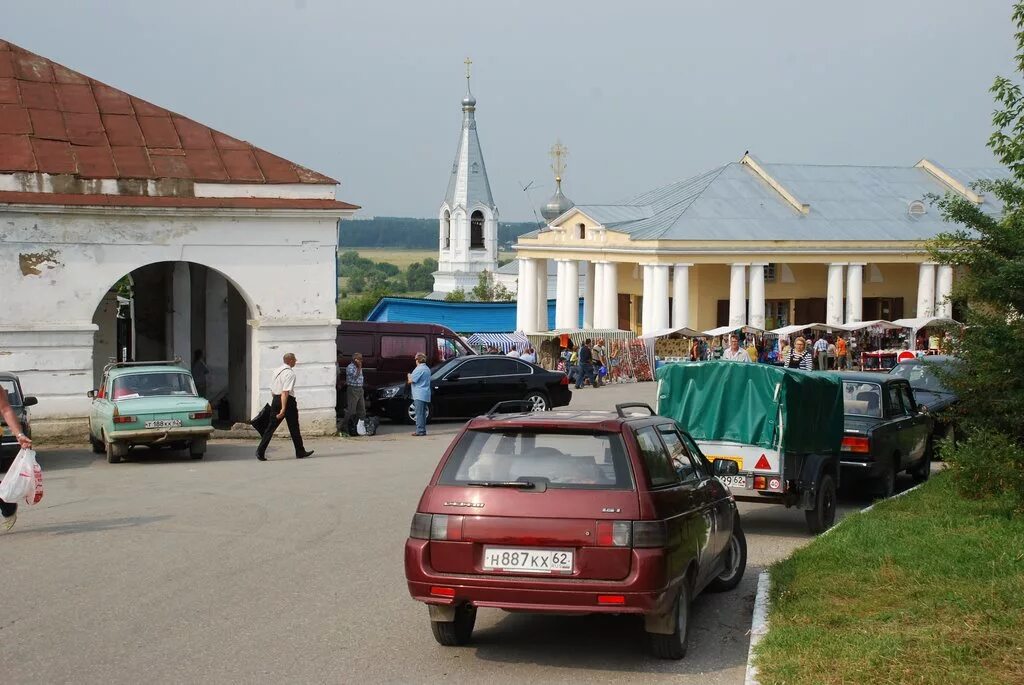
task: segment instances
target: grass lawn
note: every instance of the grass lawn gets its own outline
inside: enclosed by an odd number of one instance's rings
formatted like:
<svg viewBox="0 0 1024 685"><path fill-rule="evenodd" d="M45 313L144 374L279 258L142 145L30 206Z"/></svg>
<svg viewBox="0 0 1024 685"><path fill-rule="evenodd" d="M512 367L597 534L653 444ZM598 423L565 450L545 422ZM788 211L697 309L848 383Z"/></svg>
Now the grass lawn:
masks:
<svg viewBox="0 0 1024 685"><path fill-rule="evenodd" d="M870 512L856 516L773 567L768 632L760 644L756 655L762 685L777 684L902 683L1024 683L1024 517L1008 518L1009 506L997 502L963 500L952 487L949 478L939 475L908 496L880 503Z"/></svg>

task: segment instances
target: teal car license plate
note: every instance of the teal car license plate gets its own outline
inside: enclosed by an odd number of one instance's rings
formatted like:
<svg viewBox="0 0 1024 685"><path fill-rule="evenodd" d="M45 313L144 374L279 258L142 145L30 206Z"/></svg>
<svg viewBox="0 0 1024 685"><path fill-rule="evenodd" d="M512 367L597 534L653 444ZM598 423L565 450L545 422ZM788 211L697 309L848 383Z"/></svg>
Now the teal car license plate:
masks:
<svg viewBox="0 0 1024 685"><path fill-rule="evenodd" d="M152 420L144 422L144 428L169 428L180 427L182 423L181 419L167 419L163 420Z"/></svg>

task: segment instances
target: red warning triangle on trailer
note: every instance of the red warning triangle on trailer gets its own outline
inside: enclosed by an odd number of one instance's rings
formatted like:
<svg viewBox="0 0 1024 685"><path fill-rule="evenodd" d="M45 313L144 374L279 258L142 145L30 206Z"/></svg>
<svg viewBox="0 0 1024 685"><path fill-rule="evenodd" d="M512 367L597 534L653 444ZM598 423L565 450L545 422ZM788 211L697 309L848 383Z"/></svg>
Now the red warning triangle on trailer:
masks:
<svg viewBox="0 0 1024 685"><path fill-rule="evenodd" d="M771 465L765 454L762 454L758 460L755 465L755 469L760 470L771 470Z"/></svg>

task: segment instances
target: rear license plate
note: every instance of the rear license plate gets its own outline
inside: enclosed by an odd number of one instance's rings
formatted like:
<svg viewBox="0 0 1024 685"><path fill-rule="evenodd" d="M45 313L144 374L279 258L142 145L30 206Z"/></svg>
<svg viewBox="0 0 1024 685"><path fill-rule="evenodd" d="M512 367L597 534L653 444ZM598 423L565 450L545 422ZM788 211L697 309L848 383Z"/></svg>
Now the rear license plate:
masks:
<svg viewBox="0 0 1024 685"><path fill-rule="evenodd" d="M548 549L531 549L494 547L484 546L483 569L489 571L498 571L536 573L557 573L562 574L573 573L573 550Z"/></svg>
<svg viewBox="0 0 1024 685"><path fill-rule="evenodd" d="M728 487L741 488L747 488L747 480L746 476L740 475L733 476L718 476L718 478L722 483Z"/></svg>
<svg viewBox="0 0 1024 685"><path fill-rule="evenodd" d="M167 428L180 427L183 422L179 419L167 419L165 420L154 420L144 422L144 428Z"/></svg>

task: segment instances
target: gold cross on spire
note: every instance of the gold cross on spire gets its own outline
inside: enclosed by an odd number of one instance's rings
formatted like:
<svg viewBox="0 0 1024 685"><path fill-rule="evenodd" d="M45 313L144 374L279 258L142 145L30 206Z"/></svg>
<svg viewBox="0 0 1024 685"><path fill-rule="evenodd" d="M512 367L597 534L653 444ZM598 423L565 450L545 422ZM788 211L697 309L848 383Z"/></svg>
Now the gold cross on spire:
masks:
<svg viewBox="0 0 1024 685"><path fill-rule="evenodd" d="M463 63L466 65L466 74L467 82L470 80L472 60L468 56Z"/></svg>
<svg viewBox="0 0 1024 685"><path fill-rule="evenodd" d="M560 182L562 174L566 166L566 159L568 155L568 150L566 146L562 145L560 141L556 140L556 142L550 149L549 154L552 159L552 163L551 167L556 177L556 181Z"/></svg>

